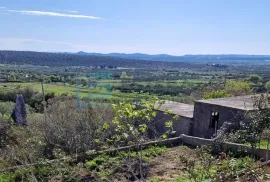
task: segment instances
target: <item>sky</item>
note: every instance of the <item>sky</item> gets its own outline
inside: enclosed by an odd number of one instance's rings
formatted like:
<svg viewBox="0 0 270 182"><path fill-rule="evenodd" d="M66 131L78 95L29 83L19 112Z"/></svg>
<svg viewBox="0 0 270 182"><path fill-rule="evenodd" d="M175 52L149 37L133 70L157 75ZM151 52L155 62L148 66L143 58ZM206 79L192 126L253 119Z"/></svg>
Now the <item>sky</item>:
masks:
<svg viewBox="0 0 270 182"><path fill-rule="evenodd" d="M270 0L264 0L145 0L37 0L0 0L0 50L24 50L54 52L76 52L80 51L106 53L116 52L125 53L170 54L174 55L195 54L270 54Z"/></svg>

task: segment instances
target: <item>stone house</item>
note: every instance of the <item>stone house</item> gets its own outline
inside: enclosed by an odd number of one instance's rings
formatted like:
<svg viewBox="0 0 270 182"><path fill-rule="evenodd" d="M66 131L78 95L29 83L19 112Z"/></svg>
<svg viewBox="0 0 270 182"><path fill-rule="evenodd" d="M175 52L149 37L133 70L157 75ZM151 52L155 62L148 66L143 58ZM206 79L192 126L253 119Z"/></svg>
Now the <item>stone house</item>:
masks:
<svg viewBox="0 0 270 182"><path fill-rule="evenodd" d="M157 110L157 115L154 121L157 132L163 133L165 131L164 124L166 120L172 120L172 117L164 114L163 110L168 109L172 110L173 114L177 115L181 118L178 120L173 122L176 133L175 135L178 136L181 134L191 135L193 136L205 138L211 138L216 134L218 130L225 125L235 124L239 124L240 120L243 118L245 111L252 110L253 108L253 99L251 98L255 95L248 95L246 96L241 96L235 97L214 99L204 100L198 100L194 101L194 105L185 104L176 102L167 101L162 105L161 110Z"/></svg>

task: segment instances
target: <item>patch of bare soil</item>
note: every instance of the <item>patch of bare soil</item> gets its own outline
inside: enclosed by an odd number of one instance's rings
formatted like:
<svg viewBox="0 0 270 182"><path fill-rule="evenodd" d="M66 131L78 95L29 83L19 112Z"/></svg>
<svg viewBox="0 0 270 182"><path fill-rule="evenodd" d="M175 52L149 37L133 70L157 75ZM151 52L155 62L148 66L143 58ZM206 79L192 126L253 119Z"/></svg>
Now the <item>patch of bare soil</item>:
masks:
<svg viewBox="0 0 270 182"><path fill-rule="evenodd" d="M171 181L181 174L183 174L185 167L183 163L181 163L179 156L183 156L196 157L196 155L195 151L185 146L180 146L178 147L168 148L165 153L155 158L151 163L149 167L149 173L147 177L147 181L151 182L151 179L158 179L161 181Z"/></svg>

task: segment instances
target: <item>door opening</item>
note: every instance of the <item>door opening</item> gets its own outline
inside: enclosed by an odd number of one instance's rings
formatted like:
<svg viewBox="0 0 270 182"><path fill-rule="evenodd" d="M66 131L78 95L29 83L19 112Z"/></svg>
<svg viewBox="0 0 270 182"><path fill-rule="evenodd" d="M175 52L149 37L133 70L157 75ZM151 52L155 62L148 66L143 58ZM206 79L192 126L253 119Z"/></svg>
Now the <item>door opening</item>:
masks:
<svg viewBox="0 0 270 182"><path fill-rule="evenodd" d="M219 122L219 113L217 112L212 112L211 115L210 126L208 127L214 129L215 133L215 137L217 133L217 129Z"/></svg>

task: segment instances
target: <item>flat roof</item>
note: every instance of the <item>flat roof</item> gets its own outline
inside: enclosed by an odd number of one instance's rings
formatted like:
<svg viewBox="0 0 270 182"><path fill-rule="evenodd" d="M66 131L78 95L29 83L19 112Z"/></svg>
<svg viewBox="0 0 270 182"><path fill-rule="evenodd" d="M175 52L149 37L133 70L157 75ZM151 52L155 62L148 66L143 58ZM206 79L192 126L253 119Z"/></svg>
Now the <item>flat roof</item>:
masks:
<svg viewBox="0 0 270 182"><path fill-rule="evenodd" d="M252 110L254 109L253 105L254 103L254 99L253 101L252 97L256 96L255 95L246 95L246 96L229 97L227 98L210 99L206 100L196 100L195 102L205 103L215 105L221 106L238 109L243 110ZM257 96L261 96L260 95L256 95Z"/></svg>
<svg viewBox="0 0 270 182"><path fill-rule="evenodd" d="M191 105L177 102L171 101L165 101L165 103L161 105L161 110L164 110L169 109L173 112L172 113L177 115L186 117L191 118L193 118L194 106L195 105Z"/></svg>
<svg viewBox="0 0 270 182"><path fill-rule="evenodd" d="M255 95L251 95L241 96L222 98L213 99L203 100L197 100L193 102L197 103L196 102L200 103L204 103L213 105L220 106L237 109L242 110L253 110L254 108L253 106L254 102L253 98L254 96L258 97L261 95L259 94ZM172 113L177 115L182 116L189 118L193 118L194 109L194 105L187 104L171 101L164 101L166 102L162 105L161 106L161 111L164 110L169 109L173 112Z"/></svg>

